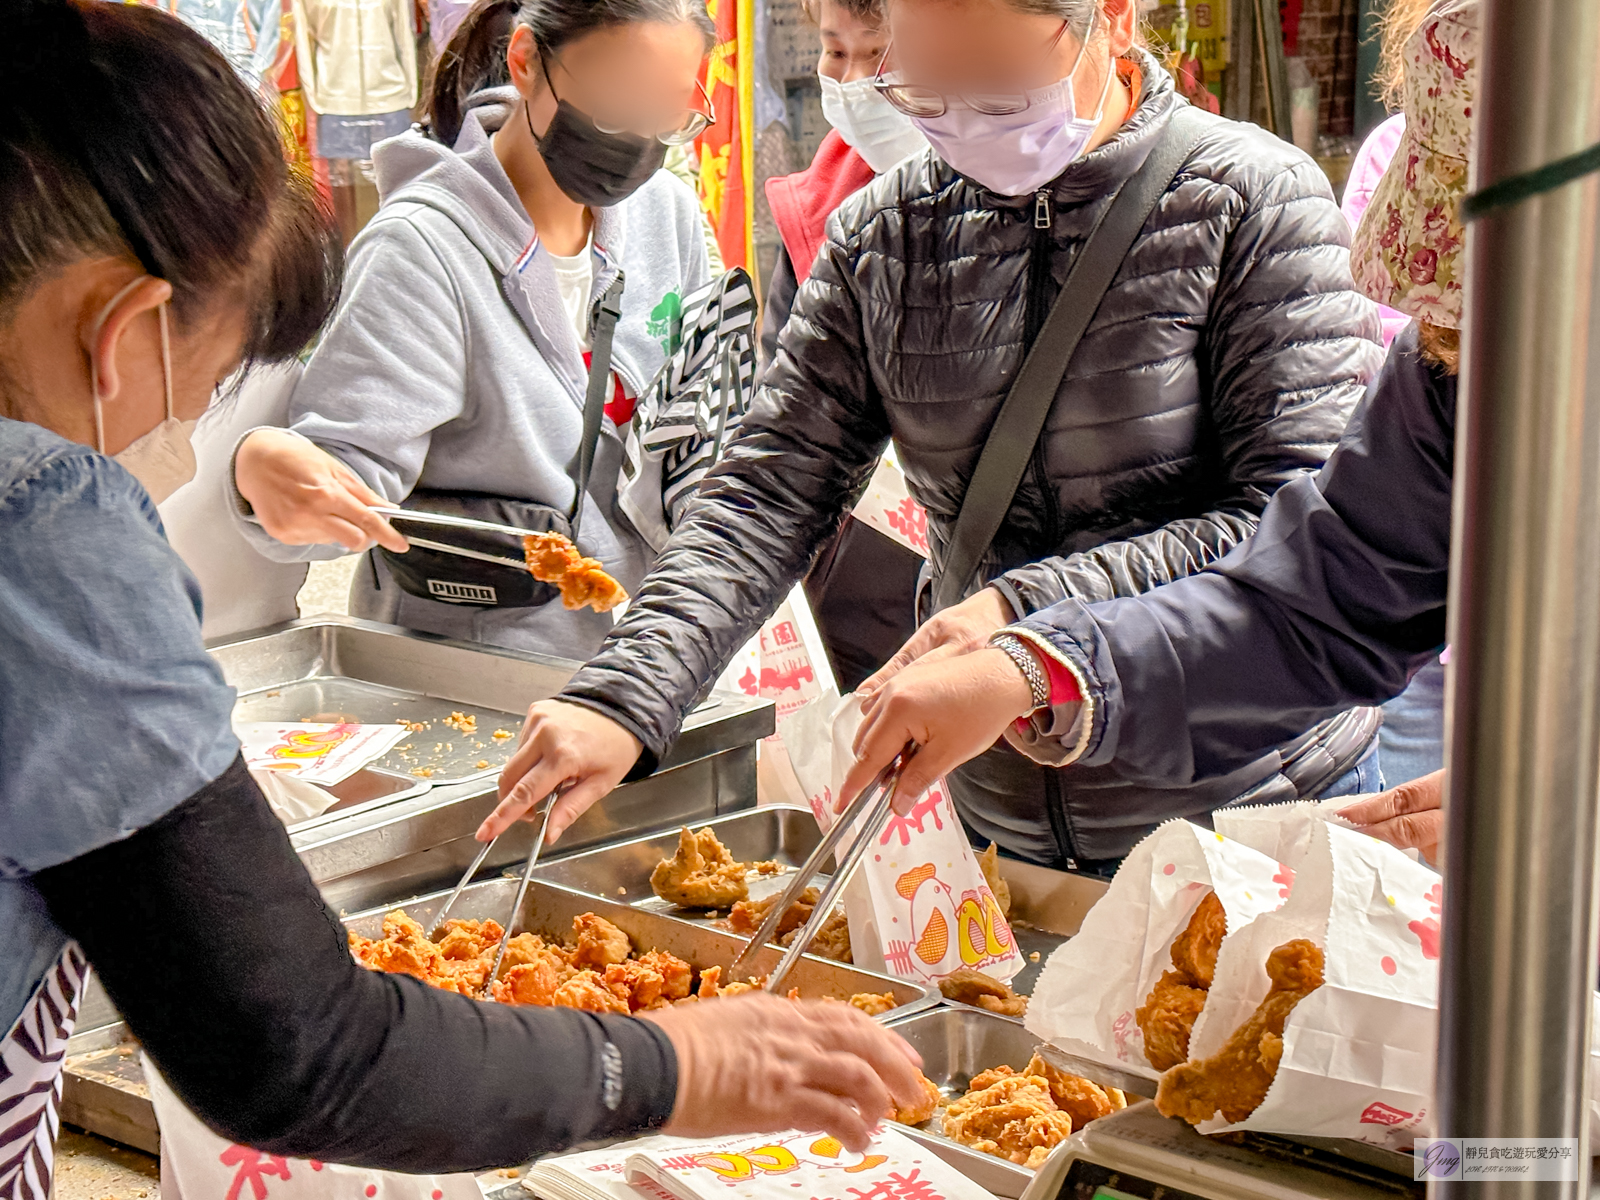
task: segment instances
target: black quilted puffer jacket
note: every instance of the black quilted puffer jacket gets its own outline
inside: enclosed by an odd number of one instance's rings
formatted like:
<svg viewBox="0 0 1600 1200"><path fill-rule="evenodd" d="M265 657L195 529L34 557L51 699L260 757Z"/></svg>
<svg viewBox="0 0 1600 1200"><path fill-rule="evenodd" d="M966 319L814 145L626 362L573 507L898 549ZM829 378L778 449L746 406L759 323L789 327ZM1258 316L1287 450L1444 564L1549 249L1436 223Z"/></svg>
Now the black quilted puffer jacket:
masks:
<svg viewBox="0 0 1600 1200"><path fill-rule="evenodd" d="M964 179L930 153L909 161L850 198L830 223L829 240L802 289L754 408L605 646L561 695L604 712L635 733L647 749L635 774L651 770L710 681L781 600L852 505L891 436L913 493L928 510L935 573L986 435L1032 340L1100 212L1140 164L1179 103L1169 76L1147 56L1138 57L1144 88L1135 112L1116 138L1072 165L1038 197L1001 198ZM1376 308L1351 288L1347 226L1319 169L1306 155L1255 127L1208 116L1209 129L1147 222L1082 340L985 569L1024 615L1070 596L1093 600L1138 593L1205 568L1251 533L1270 495L1286 481L1321 466L1382 359ZM963 817L981 835L1038 862L1117 858L1159 820L1208 812L1279 769L1276 754L1228 777L1167 789L1120 780L1111 769L1041 769L1002 745L961 770L951 786Z"/></svg>

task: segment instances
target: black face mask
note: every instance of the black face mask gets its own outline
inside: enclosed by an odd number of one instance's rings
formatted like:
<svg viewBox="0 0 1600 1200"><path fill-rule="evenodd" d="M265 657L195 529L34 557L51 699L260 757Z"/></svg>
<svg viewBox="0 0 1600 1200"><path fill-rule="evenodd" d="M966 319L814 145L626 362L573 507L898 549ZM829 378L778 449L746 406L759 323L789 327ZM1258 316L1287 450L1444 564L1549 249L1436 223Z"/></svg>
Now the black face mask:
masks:
<svg viewBox="0 0 1600 1200"><path fill-rule="evenodd" d="M523 107L530 131L554 181L569 198L588 207L608 207L619 203L642 187L664 162L667 147L657 139L600 131L590 119L564 100L558 100L558 108L542 137L534 133L526 103Z"/></svg>

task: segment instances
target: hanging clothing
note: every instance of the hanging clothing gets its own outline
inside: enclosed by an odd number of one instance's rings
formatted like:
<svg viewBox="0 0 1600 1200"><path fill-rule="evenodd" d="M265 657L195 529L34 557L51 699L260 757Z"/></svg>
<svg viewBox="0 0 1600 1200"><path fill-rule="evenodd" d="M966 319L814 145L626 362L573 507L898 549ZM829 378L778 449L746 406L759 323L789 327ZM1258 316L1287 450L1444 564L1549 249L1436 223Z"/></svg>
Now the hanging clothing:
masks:
<svg viewBox="0 0 1600 1200"><path fill-rule="evenodd" d="M269 77L279 48L282 16L281 0L166 0L166 9L207 38L254 88L259 86L262 80Z"/></svg>
<svg viewBox="0 0 1600 1200"><path fill-rule="evenodd" d="M418 100L418 67L414 32L412 0L292 0L299 76L309 106L317 113L350 116L392 113L413 108Z"/></svg>

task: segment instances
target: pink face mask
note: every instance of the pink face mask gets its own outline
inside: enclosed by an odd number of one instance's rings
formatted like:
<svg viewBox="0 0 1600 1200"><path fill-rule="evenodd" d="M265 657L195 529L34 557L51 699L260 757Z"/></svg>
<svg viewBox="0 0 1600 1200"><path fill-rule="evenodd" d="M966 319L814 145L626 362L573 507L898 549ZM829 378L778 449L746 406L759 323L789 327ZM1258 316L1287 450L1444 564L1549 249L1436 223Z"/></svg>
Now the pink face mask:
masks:
<svg viewBox="0 0 1600 1200"><path fill-rule="evenodd" d="M1036 192L1060 175L1070 163L1081 157L1100 120L1115 67L1110 65L1097 109L1092 116L1078 117L1072 84L1094 29L1093 21L1068 76L1052 86L1027 92L1031 104L1018 114L988 115L954 101L941 117L911 117L940 157L960 174L1003 196L1021 196Z"/></svg>

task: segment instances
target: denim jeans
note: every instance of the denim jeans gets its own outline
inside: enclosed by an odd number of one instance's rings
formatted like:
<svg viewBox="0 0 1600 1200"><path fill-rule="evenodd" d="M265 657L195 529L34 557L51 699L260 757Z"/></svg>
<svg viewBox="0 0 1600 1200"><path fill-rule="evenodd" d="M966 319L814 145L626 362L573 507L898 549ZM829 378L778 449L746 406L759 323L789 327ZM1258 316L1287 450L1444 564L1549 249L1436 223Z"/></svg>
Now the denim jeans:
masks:
<svg viewBox="0 0 1600 1200"><path fill-rule="evenodd" d="M1443 768L1445 666L1436 659L1414 675L1406 690L1383 706L1383 724L1379 740L1379 763L1385 788L1391 788Z"/></svg>
<svg viewBox="0 0 1600 1200"><path fill-rule="evenodd" d="M1364 795L1384 790L1386 783L1380 768L1382 759L1379 740L1375 742L1349 771L1320 793L1319 799Z"/></svg>

